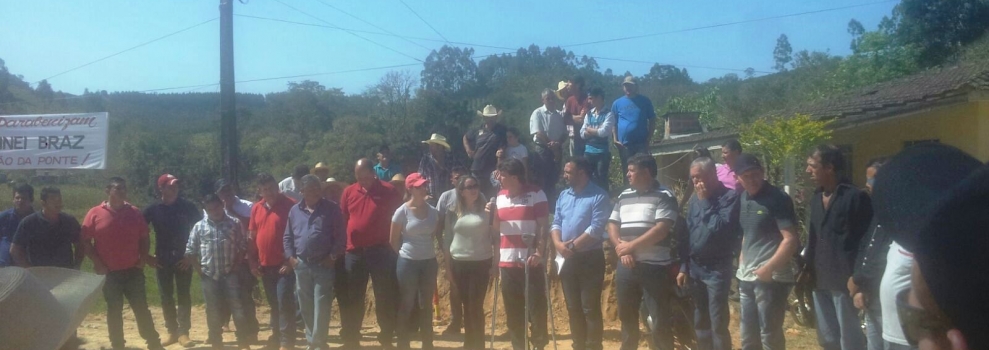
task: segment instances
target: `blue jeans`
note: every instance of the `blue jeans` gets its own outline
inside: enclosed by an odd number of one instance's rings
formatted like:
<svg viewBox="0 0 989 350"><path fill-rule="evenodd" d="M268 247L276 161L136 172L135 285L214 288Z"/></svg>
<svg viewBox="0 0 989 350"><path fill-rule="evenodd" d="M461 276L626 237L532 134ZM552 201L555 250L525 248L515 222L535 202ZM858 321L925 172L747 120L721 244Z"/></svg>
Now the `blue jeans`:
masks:
<svg viewBox="0 0 989 350"><path fill-rule="evenodd" d="M310 350L321 349L326 349L334 287L335 273L334 267L326 267L315 264L310 264L300 260L294 271L296 275L298 297L301 311L305 324L306 339Z"/></svg>
<svg viewBox="0 0 989 350"><path fill-rule="evenodd" d="M818 338L819 343L824 350L843 350L864 349L866 345L866 340L861 328L861 324L858 314L858 309L854 307L853 301L847 291L820 290L813 290Z"/></svg>
<svg viewBox="0 0 989 350"><path fill-rule="evenodd" d="M740 281L739 287L741 310L741 334L742 350L764 349L769 350L785 350L785 339L782 326L784 321L787 308L787 299L793 284L776 282Z"/></svg>
<svg viewBox="0 0 989 350"><path fill-rule="evenodd" d="M369 277L373 283L373 290L375 297L375 308L377 320L381 330L378 336L378 342L390 344L394 336L396 323L399 294L396 273L397 255L388 244L384 244L368 247L360 247L346 253L344 275L337 278L342 279L338 290L341 312L342 327L340 335L346 348L359 343L361 336L360 332L363 323L366 292Z"/></svg>
<svg viewBox="0 0 989 350"><path fill-rule="evenodd" d="M650 335L659 350L673 350L673 343L671 315L671 299L674 295L674 279L670 276L668 266L637 262L631 270L620 263L617 268L615 278L617 289L618 315L622 325L622 350L630 350L638 348L640 336L640 307L645 294L647 307L656 325Z"/></svg>
<svg viewBox="0 0 989 350"><path fill-rule="evenodd" d="M592 172L591 177L592 181L607 192L610 191L609 174L611 159L611 154L607 152L603 153L585 153L585 157L591 164L591 168Z"/></svg>
<svg viewBox="0 0 989 350"><path fill-rule="evenodd" d="M161 303L166 330L171 334L182 335L188 335L190 327L191 305L191 297L190 286L192 278L192 269L182 270L174 266L161 267L157 269L156 274L161 299ZM176 308L176 298L178 303Z"/></svg>
<svg viewBox="0 0 989 350"><path fill-rule="evenodd" d="M728 299L734 269L732 263L729 261L722 264L704 265L693 262L690 265L689 277L691 294L695 305L694 324L698 349L705 350L731 350L732 344L729 329L730 314Z"/></svg>
<svg viewBox="0 0 989 350"><path fill-rule="evenodd" d="M273 346L276 342L283 347L293 347L295 343L296 328L295 317L296 313L295 302L295 275L291 272L283 275L279 273L280 266L261 266L262 281L270 308L270 319L269 324L273 334L269 340L269 344Z"/></svg>
<svg viewBox="0 0 989 350"><path fill-rule="evenodd" d="M109 339L113 347L123 347L125 343L124 337L122 311L125 296L130 305L135 317L139 333L149 346L160 345L160 339L154 325L152 316L147 305L144 273L142 268L134 268L108 272L103 287L103 292L107 307L107 324Z"/></svg>
<svg viewBox="0 0 989 350"><path fill-rule="evenodd" d="M882 337L882 316L881 305L878 293L873 293L873 295L868 296L866 302L865 317L866 315L866 330L867 350L886 350L885 341Z"/></svg>
<svg viewBox="0 0 989 350"><path fill-rule="evenodd" d="M605 267L604 253L602 249L596 249L591 251L577 252L566 261L560 274L561 282L568 312L574 350L600 350L603 346L603 318L601 304L601 296L603 287Z"/></svg>
<svg viewBox="0 0 989 350"><path fill-rule="evenodd" d="M396 268L398 279L400 298L398 313L398 336L397 347L401 349L409 349L410 329L418 328L423 348L432 348L432 342L433 338L432 325L433 310L430 306L435 291L438 271L438 264L436 259L413 260L399 257ZM413 312L417 304L423 307L413 316ZM417 322L418 327L414 326Z"/></svg>
<svg viewBox="0 0 989 350"><path fill-rule="evenodd" d="M249 326L242 301L243 287L237 271L215 278L200 273L201 284L206 306L208 333L207 343L213 345L223 345L222 328L226 320L224 312L230 312L236 327L237 344L243 346L248 344Z"/></svg>

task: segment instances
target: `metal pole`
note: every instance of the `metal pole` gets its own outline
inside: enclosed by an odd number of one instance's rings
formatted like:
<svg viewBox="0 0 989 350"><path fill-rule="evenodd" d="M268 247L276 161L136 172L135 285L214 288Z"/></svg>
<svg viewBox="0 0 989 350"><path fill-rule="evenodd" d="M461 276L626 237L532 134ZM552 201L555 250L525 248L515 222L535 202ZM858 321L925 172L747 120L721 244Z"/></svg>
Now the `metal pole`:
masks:
<svg viewBox="0 0 989 350"><path fill-rule="evenodd" d="M237 189L239 188L238 179L239 140L236 122L234 62L233 37L233 0L220 0L220 99L221 121L220 139L222 163L222 177Z"/></svg>
<svg viewBox="0 0 989 350"><path fill-rule="evenodd" d="M497 314L498 295L500 292L500 287L501 281L499 276L495 274L495 283L496 289L494 290L492 311L491 322L491 336L490 349L493 350L494 348L495 337L495 333Z"/></svg>

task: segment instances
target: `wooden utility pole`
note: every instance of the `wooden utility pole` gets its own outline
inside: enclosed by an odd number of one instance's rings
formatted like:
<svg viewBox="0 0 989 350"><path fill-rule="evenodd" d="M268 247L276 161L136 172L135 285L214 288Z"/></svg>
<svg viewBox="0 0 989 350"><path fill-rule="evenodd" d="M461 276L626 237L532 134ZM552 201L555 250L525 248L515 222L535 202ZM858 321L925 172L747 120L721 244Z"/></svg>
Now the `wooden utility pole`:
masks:
<svg viewBox="0 0 989 350"><path fill-rule="evenodd" d="M234 58L233 39L233 0L220 0L220 94L221 128L220 139L222 163L222 177L236 189L239 189L238 182L239 137L237 129L235 97Z"/></svg>

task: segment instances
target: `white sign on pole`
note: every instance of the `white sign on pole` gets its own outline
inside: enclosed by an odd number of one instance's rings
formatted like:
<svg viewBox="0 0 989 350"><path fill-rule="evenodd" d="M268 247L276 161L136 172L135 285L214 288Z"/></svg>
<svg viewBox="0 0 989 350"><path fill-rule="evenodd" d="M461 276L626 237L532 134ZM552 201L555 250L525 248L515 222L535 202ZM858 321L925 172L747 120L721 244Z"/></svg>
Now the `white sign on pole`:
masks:
<svg viewBox="0 0 989 350"><path fill-rule="evenodd" d="M95 113L34 115L0 115L0 170L53 169L105 169L107 153L108 125L108 114L105 112Z"/></svg>

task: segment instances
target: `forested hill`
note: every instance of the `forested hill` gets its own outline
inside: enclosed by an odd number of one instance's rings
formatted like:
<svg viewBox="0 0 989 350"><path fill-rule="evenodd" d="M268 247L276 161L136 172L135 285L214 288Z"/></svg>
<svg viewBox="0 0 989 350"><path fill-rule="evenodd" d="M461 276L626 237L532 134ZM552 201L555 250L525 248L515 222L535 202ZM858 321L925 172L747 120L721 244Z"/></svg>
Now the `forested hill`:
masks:
<svg viewBox="0 0 989 350"><path fill-rule="evenodd" d="M413 171L423 151L421 142L434 132L444 134L453 146L455 158L465 159L459 140L465 131L481 122L474 112L489 103L503 109L503 121L527 133L530 112L540 106L540 91L578 74L586 78L588 87L603 87L609 100L620 96L620 82L627 73L614 72L592 57L578 56L561 48L532 45L510 54L487 57L476 62L472 48L446 46L429 54L421 71L391 71L361 93L348 95L312 80L289 82L285 91L266 94L237 94L243 181L262 170L285 177L295 164L329 163L334 177L351 180L354 159L372 155L381 144L388 144L399 162ZM875 28L866 28L852 18L848 25L850 56L837 56L827 52L802 50L799 42L790 42L784 33L775 33L765 39L777 42L775 51L766 53L776 64L772 67L755 67L697 83L685 68L656 64L645 74L638 77L641 93L652 99L659 115L672 111L698 111L709 130L745 124L765 115L927 69L957 62L989 60L989 40L984 33L989 25L989 0L939 1L945 6L930 6L930 0L904 0ZM22 114L107 111L111 117L109 168L104 172L79 172L78 180L95 182L111 175L125 175L140 192L148 193L153 179L163 171L171 172L193 184L191 191L202 193L220 173L218 145L219 97L216 92L191 92L187 93L86 91L83 95L64 94L46 81L28 83L7 68L0 59L0 114ZM197 91L216 91L216 87L205 87ZM13 178L30 176L14 172Z"/></svg>

